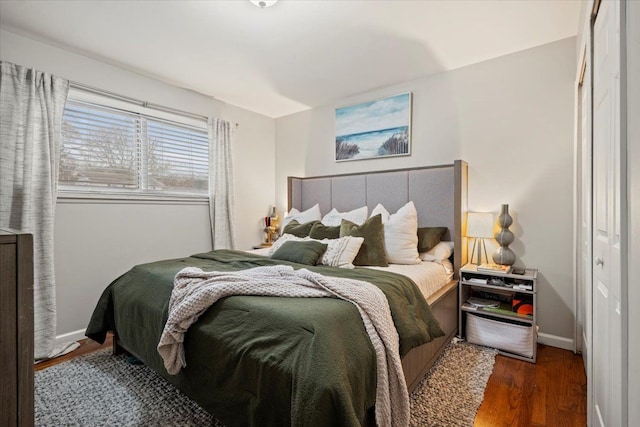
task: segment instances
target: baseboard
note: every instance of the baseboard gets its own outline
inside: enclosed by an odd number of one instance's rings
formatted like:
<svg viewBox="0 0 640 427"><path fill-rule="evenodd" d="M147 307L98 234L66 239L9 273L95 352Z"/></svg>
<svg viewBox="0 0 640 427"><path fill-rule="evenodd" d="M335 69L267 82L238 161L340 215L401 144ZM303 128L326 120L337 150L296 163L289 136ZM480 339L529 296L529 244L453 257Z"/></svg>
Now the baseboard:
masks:
<svg viewBox="0 0 640 427"><path fill-rule="evenodd" d="M56 336L55 341L55 345L65 344L74 341L78 341L86 338L85 333L86 329L83 329L75 331Z"/></svg>
<svg viewBox="0 0 640 427"><path fill-rule="evenodd" d="M542 333L538 333L538 342L542 344L563 349L568 350L574 352L574 340L569 338L561 337L549 334Z"/></svg>

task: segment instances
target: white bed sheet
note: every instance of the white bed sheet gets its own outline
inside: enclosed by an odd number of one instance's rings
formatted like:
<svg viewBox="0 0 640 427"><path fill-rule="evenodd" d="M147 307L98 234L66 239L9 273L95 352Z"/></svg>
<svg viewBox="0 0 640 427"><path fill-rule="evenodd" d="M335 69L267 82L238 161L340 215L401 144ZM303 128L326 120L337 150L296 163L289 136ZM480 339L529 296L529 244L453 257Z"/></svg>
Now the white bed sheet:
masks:
<svg viewBox="0 0 640 427"><path fill-rule="evenodd" d="M453 268L449 260L445 260L440 263L424 261L420 264L410 265L390 264L389 267L366 267L373 269L384 271L388 271L406 276L414 281L426 299L435 293L448 283L453 278Z"/></svg>
<svg viewBox="0 0 640 427"><path fill-rule="evenodd" d="M406 276L414 281L426 299L435 293L448 283L453 278L453 266L449 260L445 260L440 263L434 262L424 261L420 264L410 265L390 264L389 267L365 267L383 271L388 271ZM258 255L269 256L269 248L262 248L260 249L247 251Z"/></svg>
<svg viewBox="0 0 640 427"><path fill-rule="evenodd" d="M258 255L265 256L269 257L269 252L270 248L268 247L264 247L266 248L263 248L251 250L245 251L247 252Z"/></svg>

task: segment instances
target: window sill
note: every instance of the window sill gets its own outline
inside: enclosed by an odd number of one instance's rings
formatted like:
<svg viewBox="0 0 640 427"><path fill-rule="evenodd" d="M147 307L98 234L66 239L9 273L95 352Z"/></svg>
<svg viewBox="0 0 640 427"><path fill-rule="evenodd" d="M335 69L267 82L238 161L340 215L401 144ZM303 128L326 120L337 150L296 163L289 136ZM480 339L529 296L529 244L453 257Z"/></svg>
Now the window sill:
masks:
<svg viewBox="0 0 640 427"><path fill-rule="evenodd" d="M166 205L171 204L188 205L209 205L209 196L191 196L187 195L183 196L175 195L153 195L141 194L119 193L107 194L103 193L83 192L69 191L59 190L57 196L57 203L70 204L161 204Z"/></svg>

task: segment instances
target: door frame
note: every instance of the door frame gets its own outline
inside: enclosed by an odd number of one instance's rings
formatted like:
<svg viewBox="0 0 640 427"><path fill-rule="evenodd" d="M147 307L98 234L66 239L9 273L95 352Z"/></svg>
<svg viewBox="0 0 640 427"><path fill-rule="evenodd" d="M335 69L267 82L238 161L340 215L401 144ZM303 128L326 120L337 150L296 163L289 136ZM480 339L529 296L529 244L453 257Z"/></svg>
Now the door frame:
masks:
<svg viewBox="0 0 640 427"><path fill-rule="evenodd" d="M590 71L591 59L589 52L590 38L586 38L580 49L579 65L575 87L575 107L574 174L574 195L573 199L574 217L574 246L573 250L574 292L575 321L574 330L574 353L581 353L585 351L589 354L588 348L583 348L585 343L583 336L586 322L590 317L587 312L588 307L584 299L588 289L581 290L582 285L580 278L584 279L584 272L580 271L582 266L581 261L584 249L582 245L584 238L582 234L582 208L585 196L589 198L589 204L591 204L591 192L586 195L582 192L585 175L585 168L592 166L584 163L583 142L584 136L583 131L585 127L583 122L584 112L582 104L582 98L585 90L589 90L588 95L592 96L591 80L590 75L587 81L588 88L584 88L585 78ZM587 126L590 141L589 148L591 149L593 144L592 135L592 114L589 110ZM586 251L591 253L591 244L590 240ZM593 100L589 100L589 109L591 109ZM589 171L589 180L592 175ZM585 324L580 323L583 319ZM588 159L591 160L591 153ZM588 338L587 343L591 341Z"/></svg>
<svg viewBox="0 0 640 427"><path fill-rule="evenodd" d="M587 395L587 422L591 426L592 387L589 380L592 376L592 367L591 363L592 351L592 304L587 303L593 299L587 296L592 292L592 234L593 208L592 204L593 118L592 41L592 21L589 20L579 51L578 65L575 86L575 106L574 177L574 260L573 266L574 274L575 319L574 330L574 352L582 352L585 371L588 380ZM582 106L582 97L585 90L588 90L588 107L589 111L587 115L588 148L590 152L586 161L583 151L583 131L585 127L582 120L585 116ZM588 236L583 236L583 206L585 197L588 201L590 213L586 225ZM585 175L588 175L589 185L584 187ZM587 251L585 265L581 261L586 257L583 251ZM588 193L583 193L584 188L588 188ZM586 237L586 246L582 246ZM584 87L586 77L586 87Z"/></svg>

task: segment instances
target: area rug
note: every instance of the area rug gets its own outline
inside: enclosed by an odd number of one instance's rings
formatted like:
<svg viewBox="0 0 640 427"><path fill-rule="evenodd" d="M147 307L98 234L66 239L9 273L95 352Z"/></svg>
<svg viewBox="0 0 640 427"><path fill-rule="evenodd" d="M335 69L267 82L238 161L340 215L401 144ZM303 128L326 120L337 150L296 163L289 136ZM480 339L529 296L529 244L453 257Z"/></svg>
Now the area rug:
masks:
<svg viewBox="0 0 640 427"><path fill-rule="evenodd" d="M221 423L145 365L127 363L127 356L112 356L109 350L102 350L43 370L35 373L35 426L207 426L224 427ZM494 366L496 351L463 343L451 343L411 396L411 425L423 427L434 426L472 426L475 415L482 401L485 387Z"/></svg>

